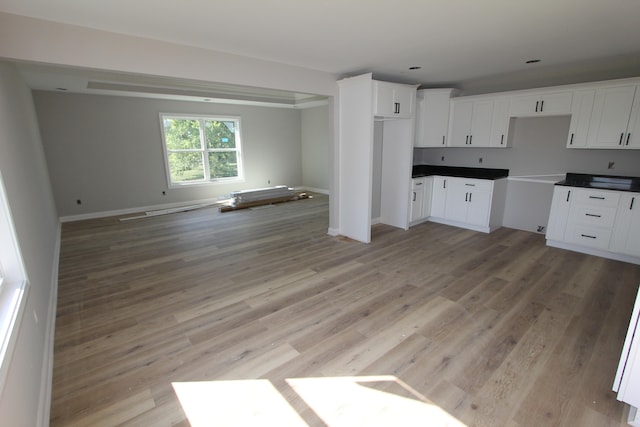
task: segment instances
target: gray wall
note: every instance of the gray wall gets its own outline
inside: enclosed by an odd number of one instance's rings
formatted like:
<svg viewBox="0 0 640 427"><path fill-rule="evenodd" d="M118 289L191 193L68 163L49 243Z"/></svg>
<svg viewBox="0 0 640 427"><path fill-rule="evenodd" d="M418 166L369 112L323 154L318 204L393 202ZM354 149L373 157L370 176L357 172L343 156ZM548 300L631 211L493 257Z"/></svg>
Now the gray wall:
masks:
<svg viewBox="0 0 640 427"><path fill-rule="evenodd" d="M519 118L511 120L509 134L510 148L503 149L461 148L434 148L414 149L414 164L425 164L498 168L509 169L510 176L581 173L640 176L640 150L613 150L567 149L566 144L570 120L569 116L558 116L539 118ZM536 232L539 225L546 227L553 189L553 184L521 182L510 180L508 186L504 222L504 226ZM608 169L608 162L615 162L614 169Z"/></svg>
<svg viewBox="0 0 640 427"><path fill-rule="evenodd" d="M0 424L10 426L36 426L40 417L48 420L48 402L50 386L50 364L52 360L51 336L55 313L55 305L59 235L59 225L36 119L31 93L13 66L0 62L0 167L5 187L7 199L29 284L26 296L26 304L22 317L16 326L17 340L10 364L9 372L0 401Z"/></svg>
<svg viewBox="0 0 640 427"><path fill-rule="evenodd" d="M329 152L330 136L329 107L326 105L318 107L301 110L302 172L302 186L309 188L329 192Z"/></svg>
<svg viewBox="0 0 640 427"><path fill-rule="evenodd" d="M278 185L299 186L303 184L302 170L301 115L300 110L221 104L198 103L164 100L34 91L34 98L58 211L62 217L100 212L105 212L215 198L236 190ZM159 112L237 115L241 117L241 132L244 160L245 182L228 184L190 186L186 188L167 189L159 116ZM81 205L76 204L77 199L83 200Z"/></svg>

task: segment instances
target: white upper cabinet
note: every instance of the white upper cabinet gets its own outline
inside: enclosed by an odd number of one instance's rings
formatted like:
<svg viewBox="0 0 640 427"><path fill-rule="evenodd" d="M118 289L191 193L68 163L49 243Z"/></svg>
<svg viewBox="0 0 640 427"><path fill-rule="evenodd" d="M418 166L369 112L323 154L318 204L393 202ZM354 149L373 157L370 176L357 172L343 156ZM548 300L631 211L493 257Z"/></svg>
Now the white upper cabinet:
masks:
<svg viewBox="0 0 640 427"><path fill-rule="evenodd" d="M508 133L510 116L509 115L510 99L507 97L499 97L494 100L493 116L490 143L490 147L503 148L507 147L508 139Z"/></svg>
<svg viewBox="0 0 640 427"><path fill-rule="evenodd" d="M595 95L595 89L587 89L585 90L579 90L574 93L571 108L571 120L567 143L567 148L584 148L587 144L587 138L593 107Z"/></svg>
<svg viewBox="0 0 640 427"><path fill-rule="evenodd" d="M449 121L450 103L453 89L423 89L417 91L416 106L416 130L415 147L441 147L446 146L447 142Z"/></svg>
<svg viewBox="0 0 640 427"><path fill-rule="evenodd" d="M535 93L520 95L516 95L511 98L510 109L510 116L515 117L520 117L546 115L561 115L570 114L573 92L571 91L562 91L558 92Z"/></svg>
<svg viewBox="0 0 640 427"><path fill-rule="evenodd" d="M415 113L416 88L414 86L378 81L374 81L374 115L379 117L390 118L413 118Z"/></svg>
<svg viewBox="0 0 640 427"><path fill-rule="evenodd" d="M638 104L640 100L640 94L636 95L638 85L633 85L600 88L596 90L593 111L591 117L587 140L587 147L592 148L640 148L640 135L636 135L640 130L640 125Z"/></svg>
<svg viewBox="0 0 640 427"><path fill-rule="evenodd" d="M491 129L493 116L494 102L493 98L485 98L470 100L459 98L451 101L451 120L449 128L449 146L458 147L489 147L491 144Z"/></svg>

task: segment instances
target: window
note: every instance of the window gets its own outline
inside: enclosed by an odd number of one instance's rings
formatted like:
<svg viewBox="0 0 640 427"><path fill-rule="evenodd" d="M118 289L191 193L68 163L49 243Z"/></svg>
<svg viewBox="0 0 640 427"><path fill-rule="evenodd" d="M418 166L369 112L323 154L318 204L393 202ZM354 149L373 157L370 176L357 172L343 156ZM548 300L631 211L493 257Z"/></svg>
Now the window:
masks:
<svg viewBox="0 0 640 427"><path fill-rule="evenodd" d="M162 129L166 168L169 187L176 187L190 184L235 181L243 178L240 136L240 119L236 117L221 117L187 116L161 114Z"/></svg>
<svg viewBox="0 0 640 427"><path fill-rule="evenodd" d="M9 370L10 355L15 344L19 320L24 309L25 299L24 297L27 285L26 276L7 201L1 172L0 175L0 394Z"/></svg>

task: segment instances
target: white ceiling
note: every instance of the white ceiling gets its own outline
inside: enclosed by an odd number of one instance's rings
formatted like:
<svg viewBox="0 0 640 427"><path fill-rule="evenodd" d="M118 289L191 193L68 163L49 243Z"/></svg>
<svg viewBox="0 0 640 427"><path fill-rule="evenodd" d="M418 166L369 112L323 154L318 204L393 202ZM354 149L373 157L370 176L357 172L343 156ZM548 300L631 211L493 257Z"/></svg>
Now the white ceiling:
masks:
<svg viewBox="0 0 640 427"><path fill-rule="evenodd" d="M429 87L455 86L471 93L506 90L625 77L640 76L640 0L385 0L229 0L225 1L185 0L166 2L151 0L80 1L76 0L0 0L0 11L48 20L233 53L329 72L341 76L370 72L378 79L417 84ZM525 65L528 59L541 59L537 64ZM408 70L413 66L420 66L420 70ZM36 76L42 70L31 69Z"/></svg>

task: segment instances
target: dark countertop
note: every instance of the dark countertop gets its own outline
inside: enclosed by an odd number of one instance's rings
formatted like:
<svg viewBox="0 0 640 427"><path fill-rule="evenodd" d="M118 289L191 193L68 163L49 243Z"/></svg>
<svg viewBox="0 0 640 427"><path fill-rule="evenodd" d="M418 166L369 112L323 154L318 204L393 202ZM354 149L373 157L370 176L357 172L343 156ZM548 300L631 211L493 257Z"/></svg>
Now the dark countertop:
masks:
<svg viewBox="0 0 640 427"><path fill-rule="evenodd" d="M555 185L587 188L612 190L636 192L640 192L640 177L617 176L605 175L579 174L577 173L566 173L566 179L555 184Z"/></svg>
<svg viewBox="0 0 640 427"><path fill-rule="evenodd" d="M437 175L442 176L447 176L467 178L482 179L494 180L508 177L509 171L508 169L493 169L485 168L463 167L442 166L426 165L413 165L412 178Z"/></svg>

